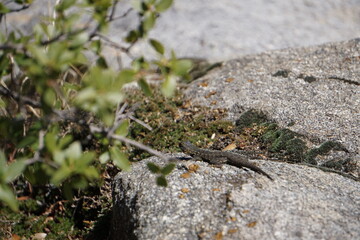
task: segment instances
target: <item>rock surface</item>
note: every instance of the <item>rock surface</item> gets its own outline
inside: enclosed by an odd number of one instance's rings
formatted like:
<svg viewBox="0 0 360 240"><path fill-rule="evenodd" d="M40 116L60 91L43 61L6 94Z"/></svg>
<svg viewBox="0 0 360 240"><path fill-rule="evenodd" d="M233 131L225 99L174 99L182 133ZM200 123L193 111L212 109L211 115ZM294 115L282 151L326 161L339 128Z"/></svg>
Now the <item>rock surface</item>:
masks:
<svg viewBox="0 0 360 240"><path fill-rule="evenodd" d="M156 158L151 158L144 161L134 164L132 171L119 173L114 180L113 191L114 206L112 228L112 238L117 239L295 239L360 239L360 182L308 166L269 161L253 161L273 177L274 181L253 172L226 165L221 168L215 168L203 162L179 162L173 173L168 178L170 187L162 188L155 185L155 178L146 168L146 162L151 161L161 165L166 163ZM236 119L240 113L248 109L255 109L264 112L282 126L310 137L319 139L340 141L347 149L346 153L355 158L359 158L360 107L359 76L360 39L299 49L289 49L258 54L227 62L191 84L186 93L193 103L216 107L229 108L231 118ZM201 167L186 178L189 169L193 169L188 164L195 164Z"/></svg>
<svg viewBox="0 0 360 240"><path fill-rule="evenodd" d="M162 165L164 161L153 157L133 165L132 171L119 173L114 180L113 191L113 199L114 203L112 229L112 239L160 239L165 240L188 239L321 239L360 239L360 183L333 173L326 173L314 168L277 162L261 161L253 161L273 177L274 181L253 172L227 165L218 168L210 166L205 162L183 161L177 162L177 167L168 177L169 185L166 189L155 185L155 177L146 169L146 163L150 161ZM185 177L191 164L199 165L199 169ZM172 155L179 157L184 155Z"/></svg>
<svg viewBox="0 0 360 240"><path fill-rule="evenodd" d="M333 140L340 141L351 152L359 154L360 152L360 38L348 41L304 48L279 50L255 55L251 55L224 63L222 67L214 70L191 84L188 88L186 95L193 103L203 105L230 109L231 113L234 117L246 109L254 109L262 111L282 126L304 135L319 138L323 140Z"/></svg>
<svg viewBox="0 0 360 240"><path fill-rule="evenodd" d="M180 57L191 57L206 58L211 61L219 61L237 58L246 54L258 53L263 51L290 47L297 47L313 45L333 41L339 41L358 37L360 30L360 5L358 0L298 1L294 0L290 1L276 0L269 1L265 0L248 1L242 0L225 0L221 1L215 0L183 0L175 1L171 9L160 16L157 26L149 35L159 40L167 47L175 50ZM0 24L0 31L11 30L15 28L24 30L29 33L34 25L46 15L52 15L52 7L56 1L50 0L34 0L30 8L21 12L8 14L5 21ZM137 16L135 12L130 12L126 17L113 22L109 30L108 36L117 43L121 43L123 38L128 31L137 27ZM114 66L118 67L117 56L122 56L125 64L130 60L114 48L106 48L104 54ZM148 46L142 43L134 47L132 55L144 54L149 57L154 56L154 52L150 50ZM131 7L130 0L121 0L115 16L120 16Z"/></svg>

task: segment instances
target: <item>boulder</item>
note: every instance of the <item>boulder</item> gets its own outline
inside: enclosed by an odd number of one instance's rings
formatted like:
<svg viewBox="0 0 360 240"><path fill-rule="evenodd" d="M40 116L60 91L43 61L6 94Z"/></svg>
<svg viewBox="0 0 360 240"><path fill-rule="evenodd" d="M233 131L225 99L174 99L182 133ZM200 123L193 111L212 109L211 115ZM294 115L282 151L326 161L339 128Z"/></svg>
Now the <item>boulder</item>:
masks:
<svg viewBox="0 0 360 240"><path fill-rule="evenodd" d="M262 160L252 161L273 177L274 181L251 171L227 165L217 168L204 162L178 161L176 169L168 176L169 186L166 188L155 185L155 176L145 167L148 161L161 165L167 164L163 160L153 157L134 164L131 172L120 172L113 181L113 200L114 204L112 224L112 239L290 239L360 239L360 182L335 173L325 172L317 168L304 165ZM229 119L235 121L247 110L261 111L281 126L312 139L318 139L312 143L327 141L339 142L344 148L336 151L351 159L357 167L353 174L359 176L360 124L359 120L360 100L360 39L297 49L288 49L247 56L242 58L229 61L189 85L186 95L193 103L216 108L221 107L229 110ZM171 157L182 157L185 155L176 154Z"/></svg>

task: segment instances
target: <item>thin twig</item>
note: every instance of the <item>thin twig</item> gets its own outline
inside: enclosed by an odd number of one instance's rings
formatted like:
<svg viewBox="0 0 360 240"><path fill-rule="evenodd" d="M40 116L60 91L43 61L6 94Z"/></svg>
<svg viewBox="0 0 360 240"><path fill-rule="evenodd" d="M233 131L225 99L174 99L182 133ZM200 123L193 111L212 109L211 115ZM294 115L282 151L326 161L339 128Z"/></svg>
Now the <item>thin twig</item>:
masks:
<svg viewBox="0 0 360 240"><path fill-rule="evenodd" d="M149 130L152 131L153 129L152 127L141 120L140 120L136 118L131 115L127 116L132 120L136 122Z"/></svg>
<svg viewBox="0 0 360 240"><path fill-rule="evenodd" d="M110 21L112 21L126 17L133 9L134 8L129 8L124 14L119 16L110 18Z"/></svg>
<svg viewBox="0 0 360 240"><path fill-rule="evenodd" d="M93 36L97 36L101 39L105 41L105 44L108 44L110 46L120 50L124 52L128 53L128 48L122 46L117 43L116 43L106 36L98 32L97 32L93 34Z"/></svg>
<svg viewBox="0 0 360 240"><path fill-rule="evenodd" d="M41 108L41 103L40 103L29 98L24 96L20 96L19 94L13 92L6 88L2 86L0 86L0 95L7 97L10 97L14 99L15 101L20 102L24 104L27 104L33 107L40 108Z"/></svg>
<svg viewBox="0 0 360 240"><path fill-rule="evenodd" d="M73 36L83 32L87 30L88 28L88 26L85 26L85 27L72 31L71 31L67 33L61 33L54 37L48 40L42 41L40 44L40 45L45 46L57 41L61 40L63 38L67 39L68 38L71 36Z"/></svg>
<svg viewBox="0 0 360 240"><path fill-rule="evenodd" d="M30 7L30 3L29 5L24 5L20 8L16 9L9 9L9 12L7 13L18 12L24 10Z"/></svg>
<svg viewBox="0 0 360 240"><path fill-rule="evenodd" d="M33 158L28 159L25 161L26 165L30 165L35 163L38 162L44 163L45 162L41 157L40 155L45 145L44 144L44 139L46 132L45 130L40 130L39 133L39 139L38 137L39 144L38 148L34 154ZM55 168L58 168L59 166L53 162L51 161L47 162L46 163Z"/></svg>
<svg viewBox="0 0 360 240"><path fill-rule="evenodd" d="M128 104L125 102L120 109L120 102L115 113L115 118L113 126L110 128L107 134L107 137L110 137L122 123L125 119L123 118L126 118L121 116L126 116L123 113L125 110Z"/></svg>
<svg viewBox="0 0 360 240"><path fill-rule="evenodd" d="M119 114L123 113L128 105L126 102L125 102L119 110L118 108L117 110L117 112L121 113ZM119 108L120 104L119 103L118 107Z"/></svg>
<svg viewBox="0 0 360 240"><path fill-rule="evenodd" d="M162 153L151 148L141 143L116 134L113 134L108 137L112 139L118 140L136 147L140 149L144 150L153 155L168 161L172 159L168 157ZM98 126L91 125L90 127L90 131L93 133L100 133L108 135L108 131L107 129L96 127Z"/></svg>
<svg viewBox="0 0 360 240"><path fill-rule="evenodd" d="M126 113L124 113L128 104L126 103L124 103L120 109L120 103L118 106L115 115L115 120L113 125L109 130L107 133L108 137L110 137L116 130L125 120L129 119L134 121L151 131L153 130L151 126L150 126L144 122L134 117L133 115L135 111L138 106L137 104L133 105Z"/></svg>
<svg viewBox="0 0 360 240"><path fill-rule="evenodd" d="M40 152L44 147L44 140L45 134L46 132L44 130L40 130L39 133L39 141L38 150L35 152L34 157L35 158L39 159L40 157Z"/></svg>
<svg viewBox="0 0 360 240"><path fill-rule="evenodd" d="M109 17L109 21L112 21L115 13L116 11L116 7L118 3L118 2L119 1L115 0L113 3L111 10L110 16Z"/></svg>
<svg viewBox="0 0 360 240"><path fill-rule="evenodd" d="M6 43L2 45L0 45L0 50L23 50L23 51L25 50L24 46L23 46L19 44L12 44Z"/></svg>

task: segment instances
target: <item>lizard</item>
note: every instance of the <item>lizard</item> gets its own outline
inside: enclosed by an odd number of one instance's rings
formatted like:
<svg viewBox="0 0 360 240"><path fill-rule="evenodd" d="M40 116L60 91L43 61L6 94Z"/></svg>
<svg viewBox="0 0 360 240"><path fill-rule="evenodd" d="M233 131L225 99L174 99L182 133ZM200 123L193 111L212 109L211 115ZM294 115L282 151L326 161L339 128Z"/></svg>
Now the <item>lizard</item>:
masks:
<svg viewBox="0 0 360 240"><path fill-rule="evenodd" d="M202 160L211 164L217 165L228 164L240 168L245 167L250 169L256 172L264 175L273 181L273 178L261 169L250 162L243 156L234 152L214 150L202 149L195 146L188 141L180 143L180 148L186 153L193 157L193 158Z"/></svg>

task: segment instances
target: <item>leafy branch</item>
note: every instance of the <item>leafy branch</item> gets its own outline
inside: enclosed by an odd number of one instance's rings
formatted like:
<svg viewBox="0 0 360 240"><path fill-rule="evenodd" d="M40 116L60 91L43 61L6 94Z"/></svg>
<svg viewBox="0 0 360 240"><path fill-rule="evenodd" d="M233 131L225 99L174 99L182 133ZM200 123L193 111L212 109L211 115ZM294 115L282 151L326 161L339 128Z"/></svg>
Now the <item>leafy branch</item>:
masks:
<svg viewBox="0 0 360 240"><path fill-rule="evenodd" d="M146 82L146 72L153 68L160 69L163 81L161 91L165 96L169 96L174 92L177 79L186 76L191 66L191 62L177 58L173 51L168 58L164 46L156 40L147 38L148 33L154 26L159 15L171 6L173 0L149 0L139 1L135 9L128 9L121 16L116 16L117 0L94 1L90 0L61 0L56 2L52 16L37 24L29 36L18 32L0 33L0 162L0 200L16 211L18 209L13 182L20 177L29 184L33 186L48 184L59 187L67 198L71 199L75 189L83 189L101 177L102 166L111 160L120 170L130 170L130 163L125 153L120 150L123 144L141 149L166 160L170 160L166 155L127 137L132 121L151 131L150 126L134 116L136 104L129 108L126 99L126 84L136 82L146 95L152 95L152 87ZM116 42L106 37L106 30L111 22L120 21L132 11L137 11L140 20L137 28L129 31L123 41ZM102 54L104 44L128 55L133 61L131 66L117 71L108 67L107 60ZM146 39L158 54L158 60L149 61L144 58L131 56L130 50L141 39ZM0 3L0 20L6 15L28 8L32 0L14 1L21 7L12 9L7 6L11 1ZM169 174L174 166L170 163L156 172L153 167L148 168L159 175L158 185L166 186L165 175ZM90 13L91 17L79 27L77 20ZM97 58L94 65L85 56L89 52Z"/></svg>

